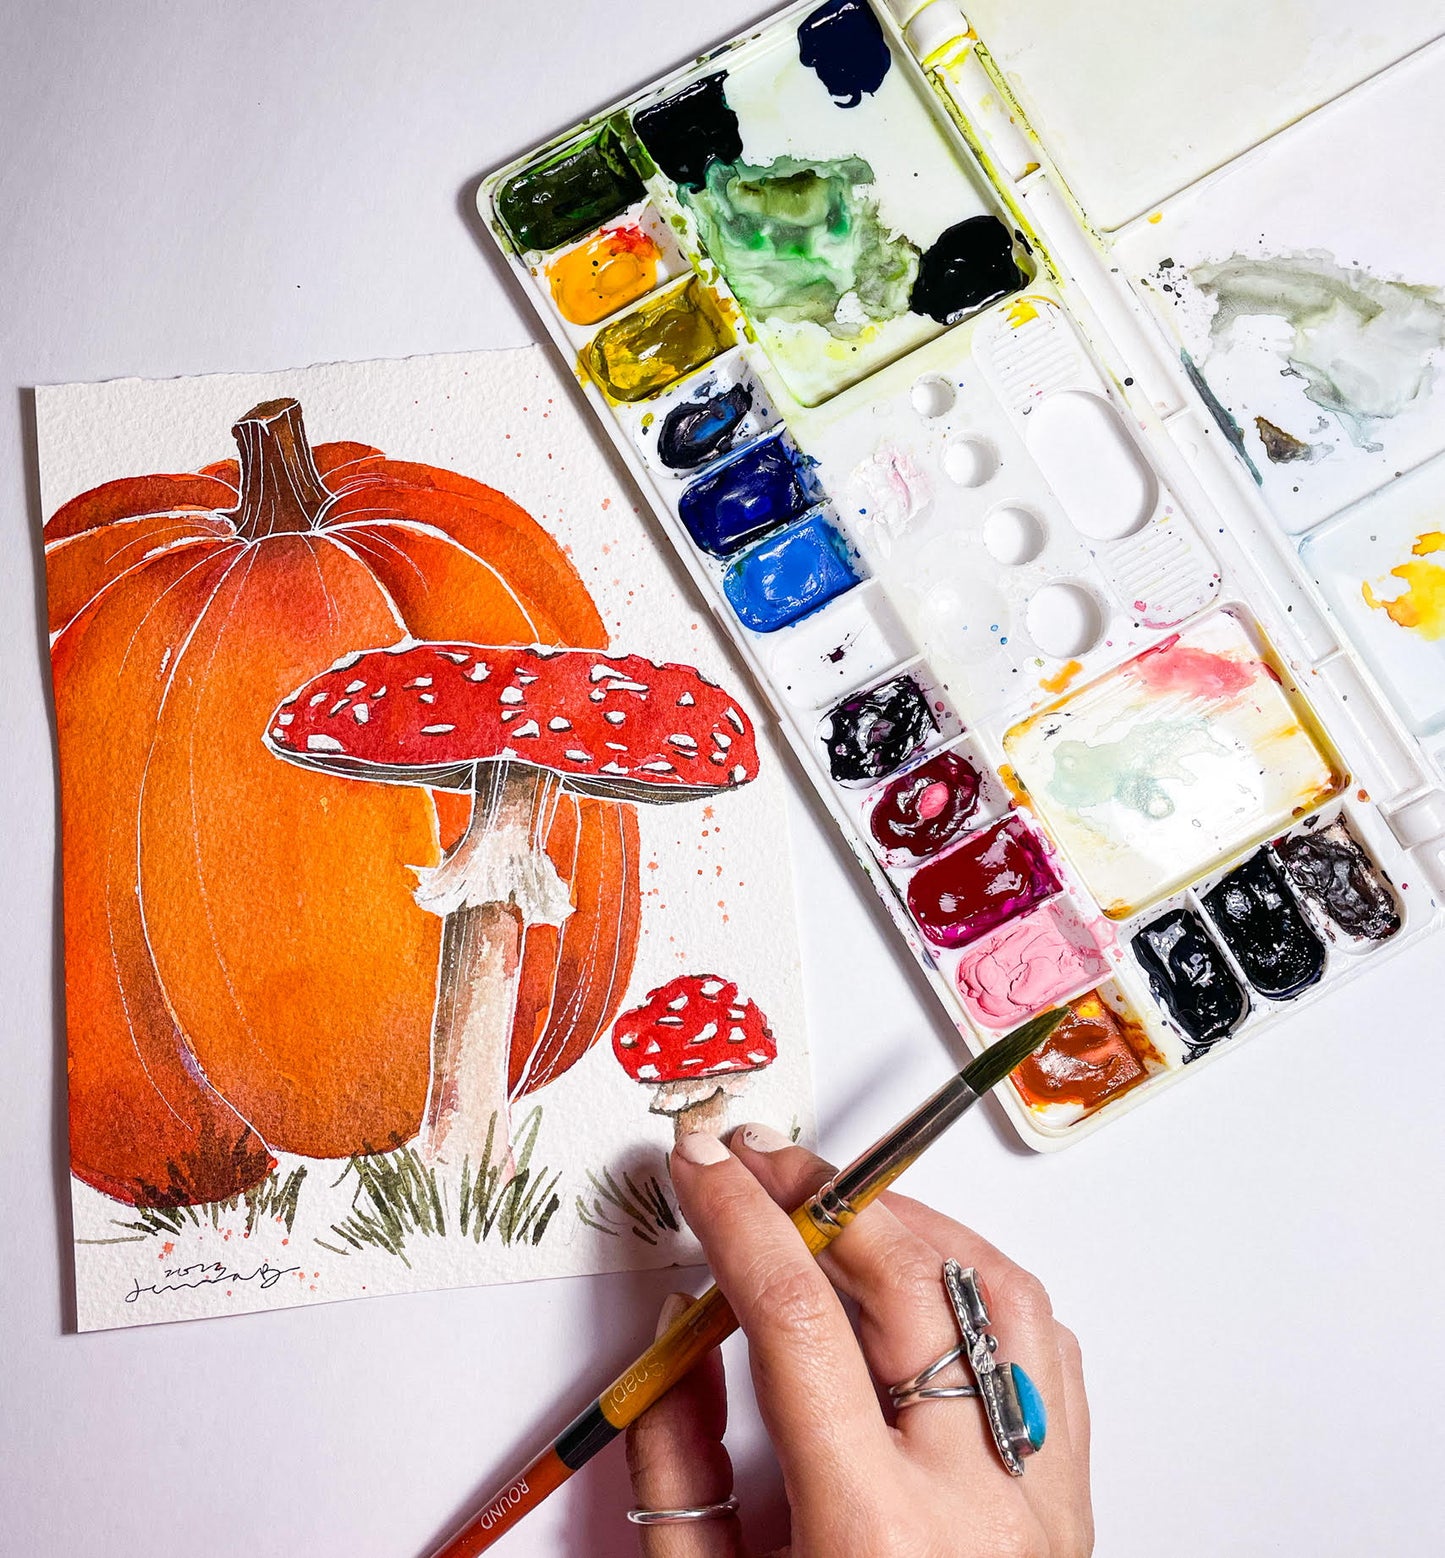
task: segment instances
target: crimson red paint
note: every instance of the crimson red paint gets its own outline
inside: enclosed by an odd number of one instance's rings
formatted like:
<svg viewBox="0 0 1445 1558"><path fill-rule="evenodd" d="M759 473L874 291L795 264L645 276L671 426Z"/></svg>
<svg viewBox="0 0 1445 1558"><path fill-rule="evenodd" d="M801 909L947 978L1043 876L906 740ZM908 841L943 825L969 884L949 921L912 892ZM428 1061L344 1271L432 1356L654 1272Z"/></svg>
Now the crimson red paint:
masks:
<svg viewBox="0 0 1445 1558"><path fill-rule="evenodd" d="M996 824L971 835L956 848L921 868L910 880L907 891L908 906L926 939L938 947L960 947L1056 893L1060 885L1048 859L1042 841L1013 813Z"/></svg>
<svg viewBox="0 0 1445 1558"><path fill-rule="evenodd" d="M944 752L890 782L872 810L869 827L877 843L889 853L920 859L936 853L959 836L978 805L980 778L974 766L956 753Z"/></svg>

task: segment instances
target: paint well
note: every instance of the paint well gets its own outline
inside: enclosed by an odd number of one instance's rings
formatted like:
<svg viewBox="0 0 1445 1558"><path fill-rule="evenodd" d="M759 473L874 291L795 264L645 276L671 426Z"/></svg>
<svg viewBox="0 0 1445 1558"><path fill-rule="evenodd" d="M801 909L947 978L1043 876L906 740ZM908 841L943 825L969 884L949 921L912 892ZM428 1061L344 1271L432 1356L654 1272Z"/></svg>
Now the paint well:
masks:
<svg viewBox="0 0 1445 1558"><path fill-rule="evenodd" d="M1022 1099L1032 1108L1043 1110L1066 1105L1080 1118L1119 1097L1145 1081L1150 1072L1163 1062L1138 1020L1117 1010L1096 990L1069 1003L1069 1014L1043 1046L1010 1075Z"/></svg>
<svg viewBox="0 0 1445 1558"><path fill-rule="evenodd" d="M1233 871L1204 896L1205 907L1232 955L1253 987L1272 999L1290 999L1319 981L1325 968L1325 947L1305 919L1268 852L1262 850Z"/></svg>
<svg viewBox="0 0 1445 1558"><path fill-rule="evenodd" d="M878 20L864 0L829 0L806 17L797 30L799 60L815 73L837 106L852 109L860 105L864 97L878 93L892 64L891 53Z"/></svg>
<svg viewBox="0 0 1445 1558"><path fill-rule="evenodd" d="M845 689L865 685L908 657L911 645L889 602L876 587L866 583L802 621L767 645L771 678L794 707L814 709L832 702Z"/></svg>
<svg viewBox="0 0 1445 1558"><path fill-rule="evenodd" d="M542 251L558 248L613 219L645 196L644 188L611 127L604 125L513 175L497 189L496 211L519 248Z"/></svg>
<svg viewBox="0 0 1445 1558"><path fill-rule="evenodd" d="M1217 612L1008 731L1003 742L1018 781L1108 916L1122 919L1142 910L1288 827L1342 790L1346 775L1324 748L1311 714L1264 656L1240 620L1232 612Z"/></svg>
<svg viewBox="0 0 1445 1558"><path fill-rule="evenodd" d="M724 593L743 625L758 633L770 633L794 623L855 586L859 581L845 540L822 513L812 513L738 558L723 576Z"/></svg>
<svg viewBox="0 0 1445 1558"><path fill-rule="evenodd" d="M1198 1054L1232 1033L1250 1012L1250 999L1197 913L1182 908L1167 912L1143 928L1133 939L1132 950L1148 979L1152 994L1183 1035L1193 1054Z"/></svg>
<svg viewBox="0 0 1445 1558"><path fill-rule="evenodd" d="M705 363L732 344L731 330L722 318L713 295L694 277L679 287L651 299L601 329L582 354L585 368L601 389L615 401L634 402L652 396Z"/></svg>
<svg viewBox="0 0 1445 1558"><path fill-rule="evenodd" d="M1292 886L1322 913L1328 925L1356 941L1376 943L1389 939L1401 929L1402 919L1393 893L1342 817L1322 828L1295 833L1275 842L1274 849Z"/></svg>
<svg viewBox="0 0 1445 1558"><path fill-rule="evenodd" d="M1014 813L995 824L969 836L963 843L921 867L909 880L906 894L908 907L926 940L940 948L960 948L1059 891L1059 884L1041 840Z"/></svg>
<svg viewBox="0 0 1445 1558"><path fill-rule="evenodd" d="M1025 624L1030 637L1043 653L1058 659L1069 659L1089 653L1102 637L1105 623L1104 609L1096 594L1085 585L1071 580L1047 584L1030 597L1025 610Z"/></svg>
<svg viewBox="0 0 1445 1558"><path fill-rule="evenodd" d="M997 1029L1011 1028L1056 1001L1059 997L1097 983L1106 976L1109 967L1093 938L1065 903L1057 899L983 937L967 950L954 975L966 1009L980 1024Z"/></svg>
<svg viewBox="0 0 1445 1558"><path fill-rule="evenodd" d="M943 458L943 469L950 480L962 487L971 488L983 485L997 473L999 462L997 450L991 441L984 437L968 436L956 440L946 448Z"/></svg>
<svg viewBox="0 0 1445 1558"><path fill-rule="evenodd" d="M686 487L679 500L679 517L698 547L716 556L730 556L743 546L803 513L817 501L819 493L810 471L790 439L780 432L740 451Z"/></svg>
<svg viewBox="0 0 1445 1558"><path fill-rule="evenodd" d="M947 327L1025 285L1027 278L1014 260L1012 233L993 215L980 215L965 219L946 229L921 257L910 301L913 310Z"/></svg>
<svg viewBox="0 0 1445 1558"><path fill-rule="evenodd" d="M839 703L830 714L824 739L831 776L840 783L872 782L887 777L902 767L940 730L925 690L912 675L905 674Z"/></svg>
<svg viewBox="0 0 1445 1558"><path fill-rule="evenodd" d="M952 751L938 754L888 783L869 814L869 829L875 841L888 858L912 862L938 853L962 833L978 807L981 785L977 769L962 755Z"/></svg>
<svg viewBox="0 0 1445 1558"><path fill-rule="evenodd" d="M633 127L658 168L679 186L695 188L702 183L713 161L734 162L742 157L743 145L737 115L727 103L725 90L726 72L717 72L701 77L667 99L638 111L634 116Z"/></svg>
<svg viewBox="0 0 1445 1558"><path fill-rule="evenodd" d="M559 313L569 322L584 326L597 323L653 290L662 276L663 251L653 236L640 226L631 224L603 230L581 245L556 258L547 268L548 285Z"/></svg>
<svg viewBox="0 0 1445 1558"><path fill-rule="evenodd" d="M1027 445L1073 526L1089 540L1117 541L1138 531L1152 515L1159 499L1157 481L1114 407L1101 396L1085 391L1067 391L1047 396L1035 407L1027 426Z"/></svg>

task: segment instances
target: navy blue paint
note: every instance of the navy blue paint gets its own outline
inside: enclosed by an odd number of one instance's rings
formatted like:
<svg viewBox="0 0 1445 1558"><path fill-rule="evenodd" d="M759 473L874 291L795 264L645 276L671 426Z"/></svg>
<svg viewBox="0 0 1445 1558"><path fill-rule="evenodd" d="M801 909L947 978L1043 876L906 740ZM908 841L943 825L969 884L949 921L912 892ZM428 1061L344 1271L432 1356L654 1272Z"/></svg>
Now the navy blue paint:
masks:
<svg viewBox="0 0 1445 1558"><path fill-rule="evenodd" d="M819 492L795 447L779 432L743 449L685 488L679 501L679 516L698 547L717 556L727 556L802 513L818 499Z"/></svg>
<svg viewBox="0 0 1445 1558"><path fill-rule="evenodd" d="M948 227L922 256L909 302L913 311L952 326L964 316L1018 289L1027 280L1014 259L1012 232L1000 221L991 215L978 215Z"/></svg>
<svg viewBox="0 0 1445 1558"><path fill-rule="evenodd" d="M892 63L890 50L878 20L864 0L828 0L805 18L798 28L799 57L804 66L814 70L836 104L845 108L858 107L864 95L877 93Z"/></svg>
<svg viewBox="0 0 1445 1558"><path fill-rule="evenodd" d="M759 633L773 632L803 617L860 582L846 544L839 532L819 513L810 514L736 559L723 578L724 592L742 624Z"/></svg>
<svg viewBox="0 0 1445 1558"><path fill-rule="evenodd" d="M1320 980L1325 966L1325 947L1300 910L1267 852L1262 850L1224 877L1203 899L1206 908L1248 981L1261 993L1274 999L1289 999Z"/></svg>
<svg viewBox="0 0 1445 1558"><path fill-rule="evenodd" d="M726 102L724 88L726 73L720 72L694 81L674 96L637 112L633 121L636 132L659 169L680 186L700 187L704 181L707 167L714 159L730 163L742 160L742 139L736 114Z"/></svg>
<svg viewBox="0 0 1445 1558"><path fill-rule="evenodd" d="M747 384L738 383L723 391L705 395L673 407L664 417L657 439L657 455L663 465L676 470L693 470L730 451L737 430L753 406L753 392Z"/></svg>

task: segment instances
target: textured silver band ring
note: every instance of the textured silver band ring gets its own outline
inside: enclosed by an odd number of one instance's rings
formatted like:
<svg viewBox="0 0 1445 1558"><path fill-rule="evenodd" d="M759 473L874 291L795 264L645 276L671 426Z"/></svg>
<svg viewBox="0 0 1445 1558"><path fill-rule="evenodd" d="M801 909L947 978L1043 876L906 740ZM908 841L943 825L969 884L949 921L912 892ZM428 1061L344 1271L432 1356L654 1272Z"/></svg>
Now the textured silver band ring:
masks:
<svg viewBox="0 0 1445 1558"><path fill-rule="evenodd" d="M726 1518L738 1510L739 1502L735 1493L725 1499L708 1505L672 1509L652 1510L636 1508L627 1511L627 1521L640 1526L695 1522Z"/></svg>

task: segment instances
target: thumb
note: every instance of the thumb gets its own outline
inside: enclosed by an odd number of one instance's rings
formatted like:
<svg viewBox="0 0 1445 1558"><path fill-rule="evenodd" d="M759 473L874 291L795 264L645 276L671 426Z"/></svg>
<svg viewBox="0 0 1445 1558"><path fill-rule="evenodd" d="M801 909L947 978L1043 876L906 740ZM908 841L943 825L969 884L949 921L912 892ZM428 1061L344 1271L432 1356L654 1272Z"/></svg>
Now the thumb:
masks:
<svg viewBox="0 0 1445 1558"><path fill-rule="evenodd" d="M630 1426L626 1436L627 1457L637 1509L650 1511L700 1507L726 1500L733 1489L733 1467L722 1441L728 1415L722 1358L715 1350ZM720 1518L637 1527L644 1558L744 1558L740 1527L736 1514ZM674 1293L665 1300L655 1333L660 1337L692 1301L687 1295Z"/></svg>

